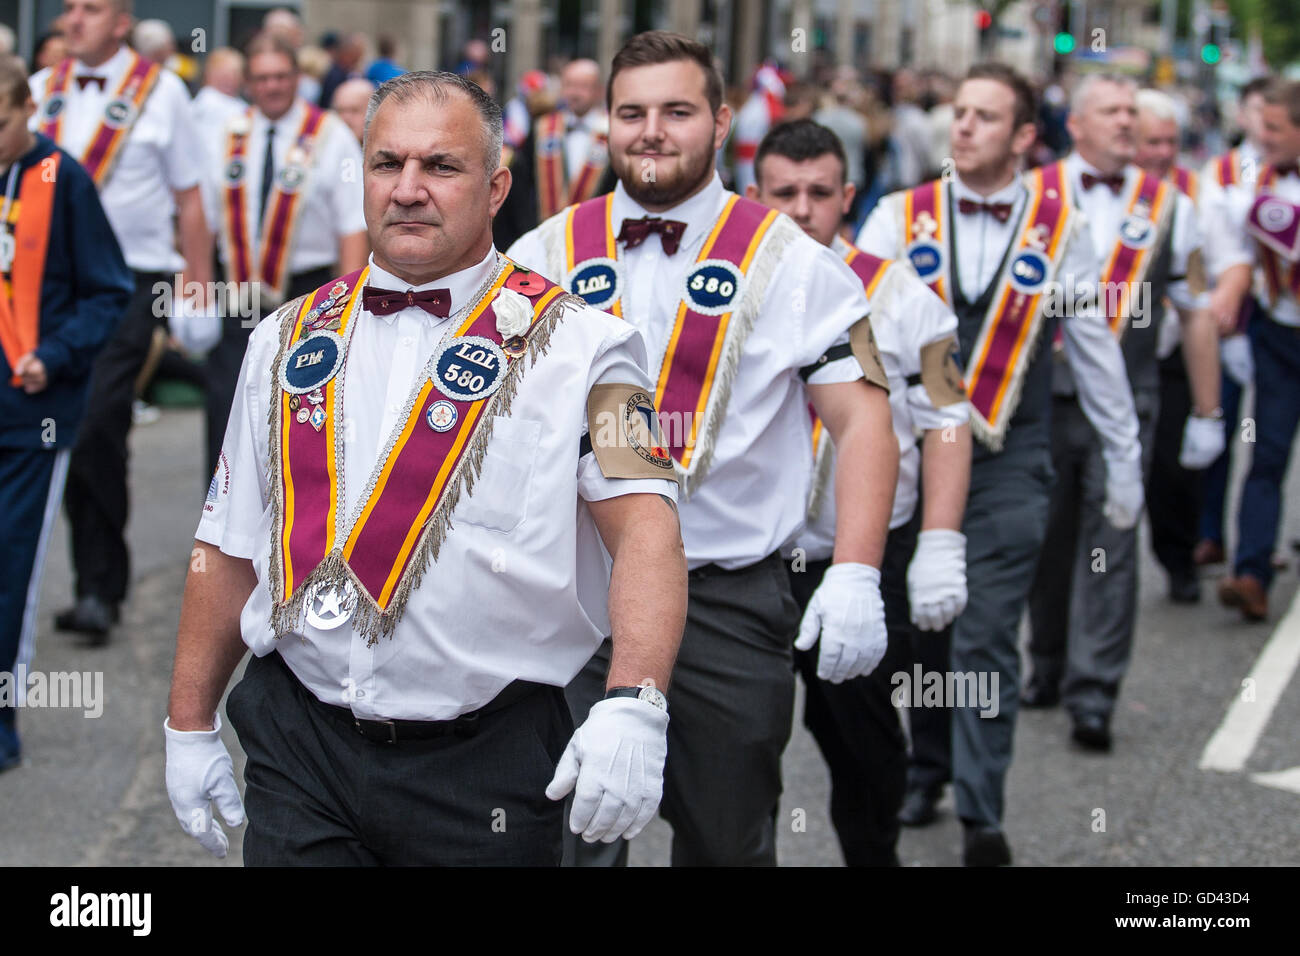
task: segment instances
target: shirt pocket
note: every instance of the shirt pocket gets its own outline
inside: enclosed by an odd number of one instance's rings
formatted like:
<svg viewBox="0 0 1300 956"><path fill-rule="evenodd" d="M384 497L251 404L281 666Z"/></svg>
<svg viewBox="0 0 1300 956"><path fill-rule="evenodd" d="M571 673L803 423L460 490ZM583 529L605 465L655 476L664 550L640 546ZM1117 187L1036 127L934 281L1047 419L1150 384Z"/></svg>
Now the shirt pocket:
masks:
<svg viewBox="0 0 1300 956"><path fill-rule="evenodd" d="M453 524L460 521L489 530L504 533L510 533L525 519L541 429L541 422L494 416L491 437L478 479L474 483L472 495L462 498L452 516Z"/></svg>

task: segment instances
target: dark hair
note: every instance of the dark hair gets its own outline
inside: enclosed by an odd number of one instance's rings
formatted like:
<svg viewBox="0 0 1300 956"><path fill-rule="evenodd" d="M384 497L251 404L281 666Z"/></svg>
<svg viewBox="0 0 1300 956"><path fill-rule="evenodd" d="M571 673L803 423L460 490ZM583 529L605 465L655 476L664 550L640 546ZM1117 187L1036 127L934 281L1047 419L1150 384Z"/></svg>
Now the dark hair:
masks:
<svg viewBox="0 0 1300 956"><path fill-rule="evenodd" d="M263 31L256 34L250 39L245 48L245 57L250 61L255 55L270 53L282 55L288 58L294 71L298 71L297 51L290 42L279 33Z"/></svg>
<svg viewBox="0 0 1300 956"><path fill-rule="evenodd" d="M1013 124L1016 129L1027 123L1034 123L1038 114L1038 98L1033 86L1025 77L1009 65L998 62L984 62L972 66L962 81L981 79L993 80L1006 86L1013 92L1015 100L1015 108L1013 116Z"/></svg>
<svg viewBox="0 0 1300 956"><path fill-rule="evenodd" d="M1274 80L1263 91L1265 102L1271 105L1279 105L1286 108L1289 122L1294 126L1300 127L1300 81L1292 80Z"/></svg>
<svg viewBox="0 0 1300 956"><path fill-rule="evenodd" d="M1274 81L1269 75L1264 74L1255 77L1246 83L1241 89L1239 96L1239 102L1243 102L1248 97L1257 93L1264 93Z"/></svg>
<svg viewBox="0 0 1300 956"><path fill-rule="evenodd" d="M770 129L758 146L754 162L754 173L756 181L761 185L763 159L769 155L781 156L797 162L812 160L828 154L834 155L840 162L842 184L847 179L847 158L842 144L836 133L809 118L779 123Z"/></svg>
<svg viewBox="0 0 1300 956"><path fill-rule="evenodd" d="M20 107L26 103L31 95L26 65L22 59L12 54L0 54L0 101L11 107Z"/></svg>
<svg viewBox="0 0 1300 956"><path fill-rule="evenodd" d="M421 98L441 105L450 93L459 92L468 98L477 111L483 128L486 172L490 176L499 166L503 135L502 107L479 86L464 76L442 71L410 71L386 81L370 97L364 122L364 133L366 140L374 116L382 103L390 98L397 104L409 103Z"/></svg>
<svg viewBox="0 0 1300 956"><path fill-rule="evenodd" d="M47 32L40 35L36 40L33 48L31 64L31 73L38 72L39 68L37 64L45 48L52 40L64 38L64 33L58 29L52 29Z"/></svg>
<svg viewBox="0 0 1300 956"><path fill-rule="evenodd" d="M606 103L613 107L612 92L614 79L622 69L686 60L694 61L705 73L705 94L712 111L716 114L723 102L723 81L709 47L697 41L676 33L655 30L637 34L630 38L613 58L606 88Z"/></svg>

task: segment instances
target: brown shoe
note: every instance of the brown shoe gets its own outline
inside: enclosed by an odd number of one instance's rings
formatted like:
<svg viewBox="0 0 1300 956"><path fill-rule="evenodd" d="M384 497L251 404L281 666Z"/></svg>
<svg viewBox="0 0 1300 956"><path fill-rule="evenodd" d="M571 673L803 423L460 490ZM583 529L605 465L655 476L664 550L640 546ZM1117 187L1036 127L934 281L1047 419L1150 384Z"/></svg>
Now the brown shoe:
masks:
<svg viewBox="0 0 1300 956"><path fill-rule="evenodd" d="M1249 575L1243 575L1238 577L1226 577L1220 581L1218 593L1221 603L1227 607L1239 609L1246 620L1254 622L1267 620L1268 613L1267 592L1261 583L1255 578Z"/></svg>
<svg viewBox="0 0 1300 956"><path fill-rule="evenodd" d="M1193 561L1195 565L1202 566L1222 563L1225 558L1223 549L1220 543L1207 539L1201 539L1194 548L1193 555Z"/></svg>

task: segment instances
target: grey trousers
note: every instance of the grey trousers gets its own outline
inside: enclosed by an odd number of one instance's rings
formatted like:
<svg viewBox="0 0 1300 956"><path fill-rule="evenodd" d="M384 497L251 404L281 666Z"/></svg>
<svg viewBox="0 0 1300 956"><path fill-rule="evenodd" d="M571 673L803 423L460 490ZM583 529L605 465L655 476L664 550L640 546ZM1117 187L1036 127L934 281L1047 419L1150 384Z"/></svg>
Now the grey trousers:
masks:
<svg viewBox="0 0 1300 956"><path fill-rule="evenodd" d="M1033 682L1061 689L1064 706L1073 716L1096 715L1110 718L1130 658L1136 614L1139 557L1137 528L1119 531L1104 518L1106 471L1099 440L1076 401L1057 398L1054 409L1052 451L1057 483L1053 493L1048 530L1030 598L1031 639L1029 644ZM1143 389L1135 393L1144 474L1150 472L1159 400L1158 391Z"/></svg>
<svg viewBox="0 0 1300 956"><path fill-rule="evenodd" d="M1018 631L1046 527L1049 496L1053 478L1049 450L1045 441L1017 442L1014 433L1002 454L975 456L963 528L967 541L968 604L953 626L950 666L953 672L997 679L997 713L988 715L975 701L952 709L952 777L958 815L965 821L997 827L1002 819L1005 777L1011 761L1019 695Z"/></svg>
<svg viewBox="0 0 1300 956"><path fill-rule="evenodd" d="M673 827L672 865L776 865L775 822L781 791L781 756L791 734L795 683L790 635L797 630L799 616L782 560L776 554L737 572L707 566L690 572L686 630L667 693L669 713L668 746L661 814ZM584 721L591 706L604 697L611 642L606 641L566 691L575 725ZM626 862L626 842L586 844L566 827L565 865L613 865Z"/></svg>

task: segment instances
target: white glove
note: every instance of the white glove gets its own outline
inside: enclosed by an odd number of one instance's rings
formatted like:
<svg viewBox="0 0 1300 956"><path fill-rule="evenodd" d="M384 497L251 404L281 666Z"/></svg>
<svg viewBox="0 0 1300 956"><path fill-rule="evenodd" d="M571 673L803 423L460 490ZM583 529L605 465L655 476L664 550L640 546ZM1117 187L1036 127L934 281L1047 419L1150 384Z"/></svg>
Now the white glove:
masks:
<svg viewBox="0 0 1300 956"><path fill-rule="evenodd" d="M1224 374L1243 387L1248 386L1253 381L1254 375L1253 355L1249 340L1245 334L1237 334L1223 339L1220 344L1220 355Z"/></svg>
<svg viewBox="0 0 1300 956"><path fill-rule="evenodd" d="M168 322L170 331L185 352L200 356L205 354L217 345L222 336L222 322L221 309L214 307L205 307L182 300L174 300L172 311Z"/></svg>
<svg viewBox="0 0 1300 956"><path fill-rule="evenodd" d="M1102 513L1116 529L1129 530L1138 523L1144 504L1144 492L1140 464L1136 462L1126 463L1107 463L1106 498Z"/></svg>
<svg viewBox="0 0 1300 956"><path fill-rule="evenodd" d="M966 538L961 532L948 529L922 530L918 536L915 552L907 570L907 584L912 622L923 631L940 631L954 620L964 609L968 598L966 578Z"/></svg>
<svg viewBox="0 0 1300 956"><path fill-rule="evenodd" d="M547 798L560 801L572 790L574 795L569 828L586 841L611 843L620 837L631 839L638 835L656 813L662 796L664 767L667 750L668 712L634 698L612 698L594 704L585 722L574 733L558 763L555 774L545 791Z"/></svg>
<svg viewBox="0 0 1300 956"><path fill-rule="evenodd" d="M172 807L183 828L207 850L220 858L227 856L228 840L221 827L213 818L209 803L215 803L227 825L234 827L244 823L244 808L236 785L231 757L220 737L221 721L218 713L212 731L176 731L165 719L166 753L165 781Z"/></svg>
<svg viewBox="0 0 1300 956"><path fill-rule="evenodd" d="M801 622L799 634L794 646L798 650L809 651L820 640L817 676L833 684L870 673L879 663L886 651L887 637L883 602L879 591L880 573L876 568L861 563L837 563L827 569L821 583L813 595Z"/></svg>
<svg viewBox="0 0 1300 956"><path fill-rule="evenodd" d="M1209 467L1222 453L1225 446L1224 423L1221 419L1204 418L1189 414L1184 429L1179 460L1181 467L1191 470L1199 470Z"/></svg>

